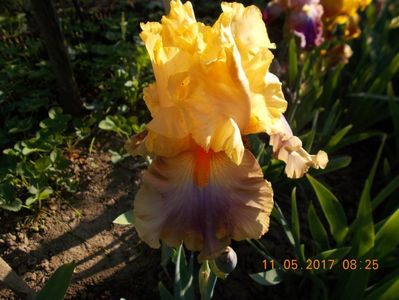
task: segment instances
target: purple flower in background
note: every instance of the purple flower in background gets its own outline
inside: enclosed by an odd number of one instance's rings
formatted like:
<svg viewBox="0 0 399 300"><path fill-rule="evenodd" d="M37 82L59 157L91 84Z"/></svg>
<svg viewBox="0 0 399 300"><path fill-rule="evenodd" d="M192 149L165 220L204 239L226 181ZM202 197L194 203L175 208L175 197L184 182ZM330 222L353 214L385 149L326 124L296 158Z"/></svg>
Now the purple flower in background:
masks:
<svg viewBox="0 0 399 300"><path fill-rule="evenodd" d="M323 7L319 4L306 4L299 10L292 10L290 14L287 17L286 23L290 31L300 38L300 44L301 48L307 48L311 47L318 46L322 43L323 39L323 24L321 19L323 12Z"/></svg>
<svg viewBox="0 0 399 300"><path fill-rule="evenodd" d="M319 4L319 0L274 0L268 4L267 8L263 12L263 18L266 23L270 23L284 13L286 17L285 21L286 27L289 31L300 38L300 44L301 48L309 48L320 45L323 40L323 22L322 24L323 7Z"/></svg>

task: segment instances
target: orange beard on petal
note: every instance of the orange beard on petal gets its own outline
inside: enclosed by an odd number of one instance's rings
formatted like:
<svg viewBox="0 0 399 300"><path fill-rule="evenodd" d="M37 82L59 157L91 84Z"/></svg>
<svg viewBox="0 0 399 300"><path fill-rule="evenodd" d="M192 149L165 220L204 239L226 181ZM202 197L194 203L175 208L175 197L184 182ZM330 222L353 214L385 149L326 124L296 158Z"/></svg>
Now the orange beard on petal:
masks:
<svg viewBox="0 0 399 300"><path fill-rule="evenodd" d="M206 187L207 186L209 181L210 175L211 160L214 153L212 150L206 151L201 147L198 147L195 151L195 163L193 171L193 180L197 187L202 188Z"/></svg>

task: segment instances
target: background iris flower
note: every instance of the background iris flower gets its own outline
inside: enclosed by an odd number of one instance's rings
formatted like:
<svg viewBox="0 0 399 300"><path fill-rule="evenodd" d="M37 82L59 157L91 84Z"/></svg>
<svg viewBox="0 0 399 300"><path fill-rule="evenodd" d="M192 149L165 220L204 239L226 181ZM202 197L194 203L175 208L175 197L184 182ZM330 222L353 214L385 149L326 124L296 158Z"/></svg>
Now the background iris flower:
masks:
<svg viewBox="0 0 399 300"><path fill-rule="evenodd" d="M268 4L263 13L265 22L269 23L280 17L281 15L285 14L285 27L287 31L299 37L301 48L310 48L321 45L324 39L330 40L337 25L343 26L343 38L347 40L359 36L360 30L358 25L359 21L358 11L364 8L371 3L371 0L291 0L271 0Z"/></svg>
<svg viewBox="0 0 399 300"><path fill-rule="evenodd" d="M323 11L323 7L319 4L319 0L301 0L299 1L275 0L270 2L264 12L264 20L268 23L279 17L282 13L286 14L285 26L287 30L300 38L300 44L301 48L308 48L318 46L323 42L323 24L322 19Z"/></svg>
<svg viewBox="0 0 399 300"><path fill-rule="evenodd" d="M340 0L336 1L328 0L321 0L324 10L323 18L326 24L329 31L332 31L336 25L344 25L344 37L347 39L359 37L360 31L358 24L359 22L358 10L363 9L371 3L371 0Z"/></svg>

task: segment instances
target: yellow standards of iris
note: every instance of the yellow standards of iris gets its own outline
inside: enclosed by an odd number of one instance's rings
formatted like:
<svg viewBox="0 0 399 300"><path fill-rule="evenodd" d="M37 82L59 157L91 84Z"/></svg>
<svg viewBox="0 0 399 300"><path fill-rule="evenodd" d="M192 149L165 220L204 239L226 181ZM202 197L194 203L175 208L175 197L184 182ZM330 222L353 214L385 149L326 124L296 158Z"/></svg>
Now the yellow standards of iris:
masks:
<svg viewBox="0 0 399 300"><path fill-rule="evenodd" d="M132 137L126 144L126 149L133 155L152 155L153 160L143 179L143 184L136 196L134 203L135 226L140 238L153 248L158 248L161 240L170 246L178 246L182 241L188 249L199 252L198 260L214 259L230 244L231 240L258 239L268 230L270 213L273 207L273 193L270 183L265 180L260 166L250 151L245 148L242 136L254 133L266 132L273 138L275 154L287 163L286 173L291 177L297 177L311 167L324 167L327 162L326 155L309 156L298 143L292 146L287 140L293 137L286 134L287 129L281 120L287 105L282 92L280 80L268 70L274 56L270 50L276 46L269 40L260 10L254 6L245 7L237 3L222 3L222 13L213 26L197 22L190 2L171 1L171 12L160 21L141 24L143 30L141 35L150 56L156 81L144 90L144 100L151 113L152 119L147 125L146 131ZM292 155L299 159L291 160Z"/></svg>
<svg viewBox="0 0 399 300"><path fill-rule="evenodd" d="M357 13L359 9L365 9L371 2L371 0L319 0L324 9L324 13L323 18L327 25L327 27L331 32L335 25L339 24L344 25L345 31L343 36L347 39L355 38L359 36L360 32L358 25L359 21L359 17Z"/></svg>

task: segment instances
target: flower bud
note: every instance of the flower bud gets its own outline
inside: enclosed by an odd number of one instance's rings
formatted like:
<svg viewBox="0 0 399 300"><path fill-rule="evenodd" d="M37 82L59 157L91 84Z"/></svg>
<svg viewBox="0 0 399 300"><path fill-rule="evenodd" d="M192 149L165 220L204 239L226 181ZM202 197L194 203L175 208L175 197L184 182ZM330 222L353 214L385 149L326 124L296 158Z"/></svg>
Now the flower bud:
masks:
<svg viewBox="0 0 399 300"><path fill-rule="evenodd" d="M201 266L200 270L199 271L199 287L201 295L205 294L208 287L208 284L211 273L211 270L209 266L208 261L205 261Z"/></svg>
<svg viewBox="0 0 399 300"><path fill-rule="evenodd" d="M234 250L230 247L226 247L224 251L215 259L215 263L218 269L224 273L231 273L235 268L237 264L237 256Z"/></svg>

